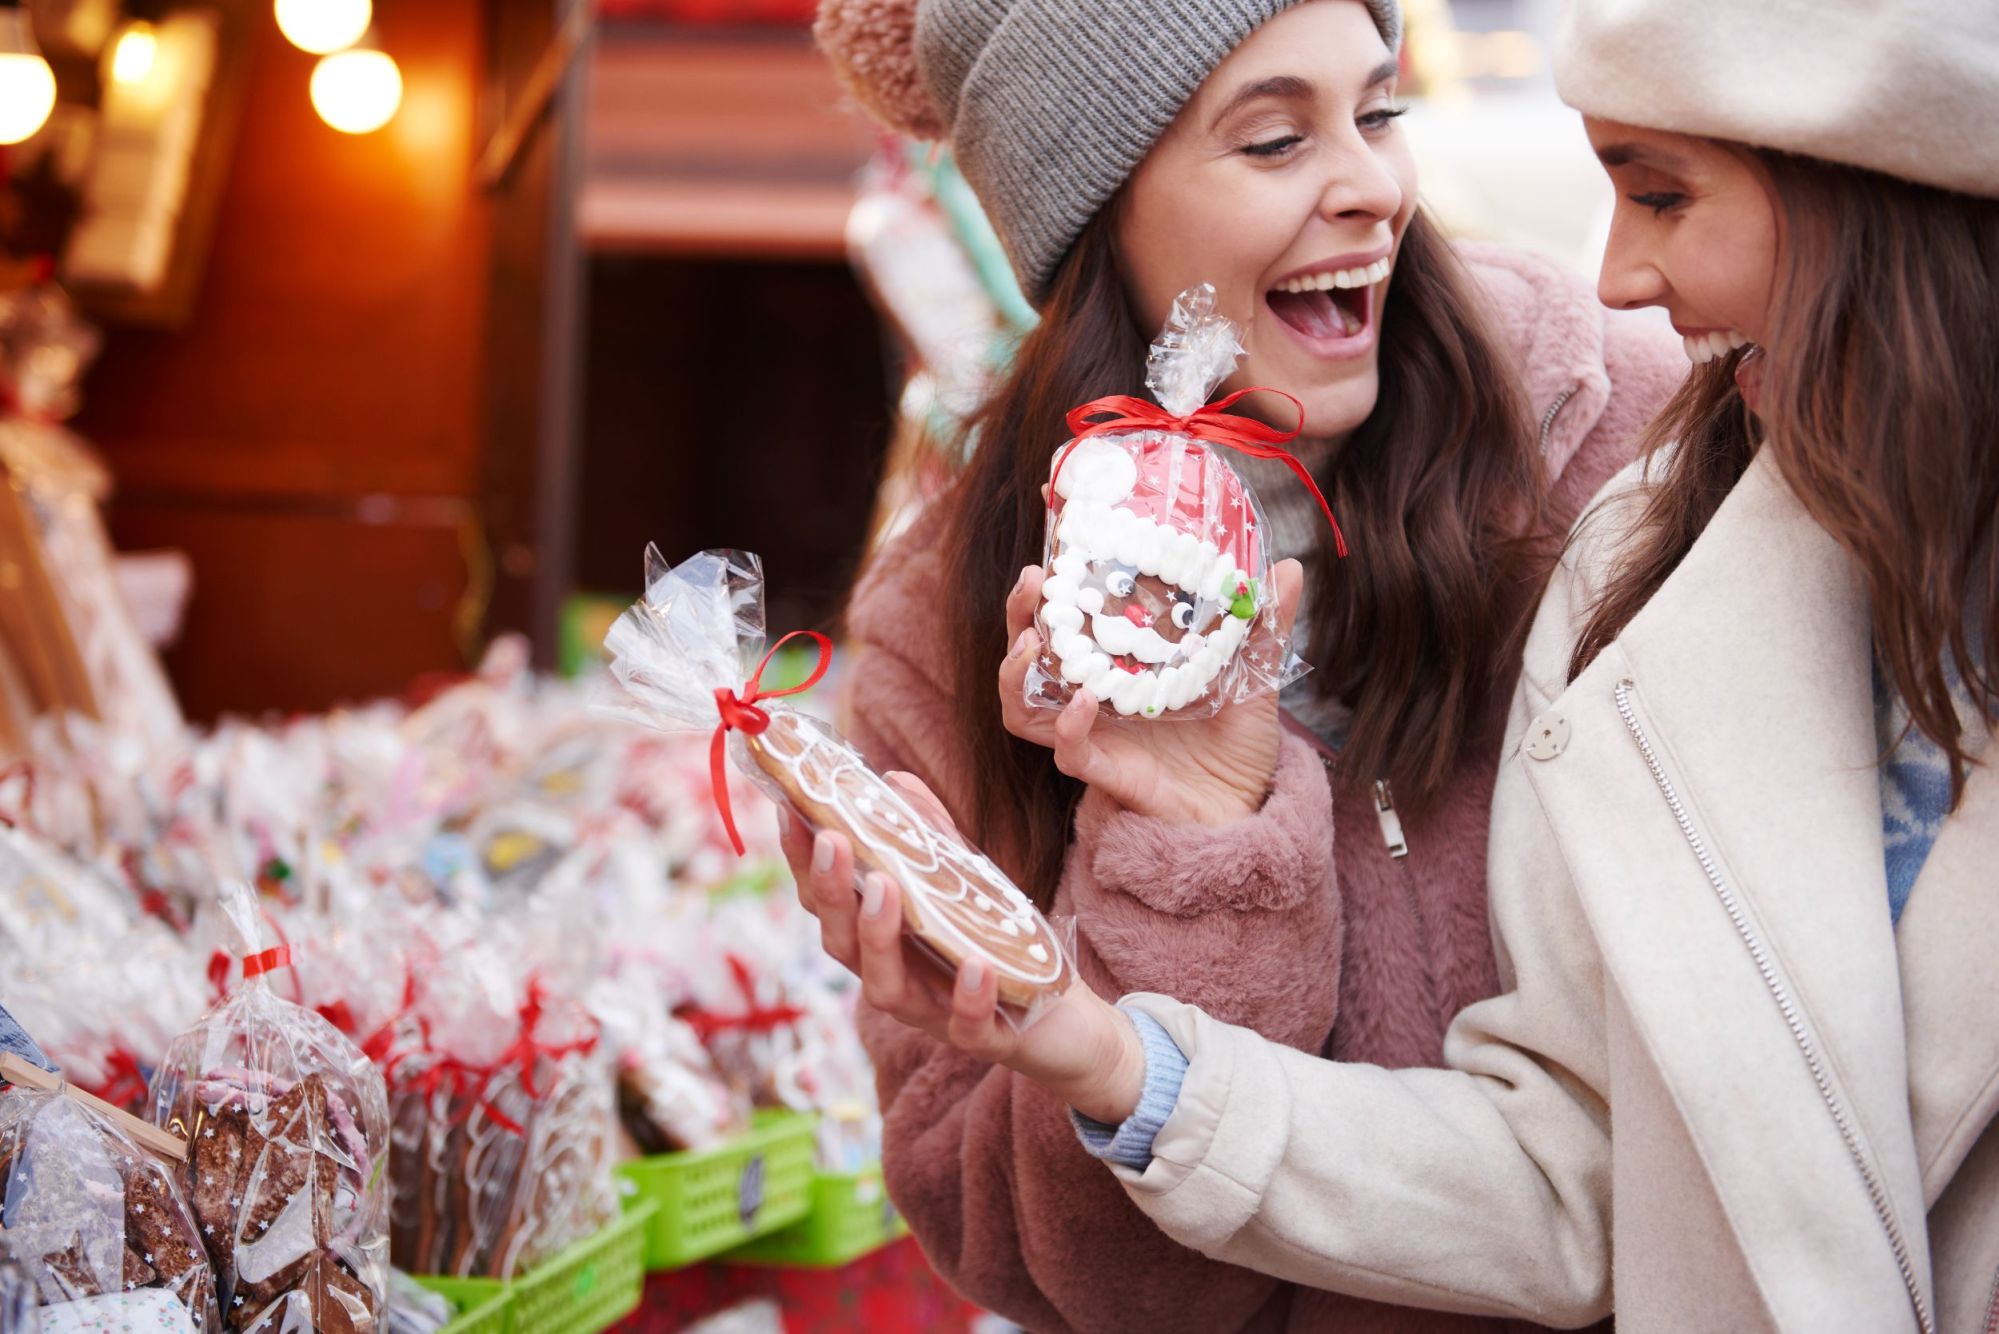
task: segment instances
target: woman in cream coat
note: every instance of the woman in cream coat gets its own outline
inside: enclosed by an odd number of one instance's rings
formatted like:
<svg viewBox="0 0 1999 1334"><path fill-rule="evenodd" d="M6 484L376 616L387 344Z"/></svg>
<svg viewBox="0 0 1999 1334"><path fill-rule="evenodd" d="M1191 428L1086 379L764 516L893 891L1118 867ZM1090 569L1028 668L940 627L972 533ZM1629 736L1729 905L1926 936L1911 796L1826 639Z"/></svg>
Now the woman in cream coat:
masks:
<svg viewBox="0 0 1999 1334"><path fill-rule="evenodd" d="M1022 1036L994 1025L991 975L968 965L934 1026L961 1047L1013 1065L1108 1124L1078 1120L1092 1147L1150 1137L1149 1166L1109 1168L1166 1233L1219 1259L1316 1286L1392 1302L1584 1325L1614 1308L1624 1330L1999 1330L1999 777L1978 762L1999 703L1990 664L1999 663L1999 344L1999 142L1992 135L1999 14L1990 5L1581 0L1560 33L1559 75L1620 195L1600 291L1611 305L1663 305L1686 337L1696 373L1658 425L1663 446L1610 491L1573 540L1532 630L1493 811L1490 901L1505 990L1457 1017L1440 1070L1394 1070L1317 1060L1160 996L1125 997L1126 1020L1080 987ZM884 909L856 927L870 985L892 987L897 965L893 887L877 886Z"/></svg>

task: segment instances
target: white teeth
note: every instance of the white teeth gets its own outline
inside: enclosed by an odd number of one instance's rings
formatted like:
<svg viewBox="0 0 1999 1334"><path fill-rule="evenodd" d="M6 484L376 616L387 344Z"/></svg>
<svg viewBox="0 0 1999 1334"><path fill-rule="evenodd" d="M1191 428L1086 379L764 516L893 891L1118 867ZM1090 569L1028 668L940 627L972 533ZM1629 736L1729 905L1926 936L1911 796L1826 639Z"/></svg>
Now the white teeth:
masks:
<svg viewBox="0 0 1999 1334"><path fill-rule="evenodd" d="M1683 347L1688 358L1695 365L1705 364L1750 344L1751 340L1737 330L1711 332L1699 335L1683 335Z"/></svg>
<svg viewBox="0 0 1999 1334"><path fill-rule="evenodd" d="M1351 289L1371 286L1385 279L1392 270L1392 259L1384 258L1364 267L1326 271L1294 278L1280 284L1276 290L1294 294L1335 289Z"/></svg>

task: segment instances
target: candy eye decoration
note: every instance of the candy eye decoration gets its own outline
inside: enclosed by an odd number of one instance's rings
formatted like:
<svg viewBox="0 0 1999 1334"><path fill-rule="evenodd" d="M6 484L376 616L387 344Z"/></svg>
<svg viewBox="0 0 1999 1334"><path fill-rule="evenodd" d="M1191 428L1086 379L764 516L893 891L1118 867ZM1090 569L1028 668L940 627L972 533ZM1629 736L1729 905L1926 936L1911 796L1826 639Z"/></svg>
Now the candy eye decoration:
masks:
<svg viewBox="0 0 1999 1334"><path fill-rule="evenodd" d="M1129 598L1136 590L1136 580L1135 573L1130 566L1119 565L1112 568L1105 576L1106 591L1109 596L1117 598Z"/></svg>
<svg viewBox="0 0 1999 1334"><path fill-rule="evenodd" d="M1191 596L1181 593L1175 595L1170 615L1172 625L1183 631L1190 630L1195 621L1195 602Z"/></svg>

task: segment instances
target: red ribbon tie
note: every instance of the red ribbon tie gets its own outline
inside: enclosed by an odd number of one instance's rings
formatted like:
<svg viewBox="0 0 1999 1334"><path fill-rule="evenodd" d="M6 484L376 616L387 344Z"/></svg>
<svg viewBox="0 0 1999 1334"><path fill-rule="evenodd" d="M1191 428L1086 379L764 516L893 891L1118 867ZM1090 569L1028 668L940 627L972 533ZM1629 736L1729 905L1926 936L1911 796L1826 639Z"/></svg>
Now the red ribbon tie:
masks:
<svg viewBox="0 0 1999 1334"><path fill-rule="evenodd" d="M1319 487L1301 461L1282 446L1299 437L1303 422L1303 405L1291 394L1266 387L1248 387L1181 417L1148 400L1126 395L1107 396L1075 408L1067 414L1067 426L1076 441L1100 435L1147 430L1185 434L1208 443L1222 445L1250 457L1280 460L1307 487L1331 526L1338 556L1345 557L1348 551L1342 531ZM1301 427L1286 431L1229 410L1245 396L1256 393L1271 393L1290 401L1299 410ZM1051 514L1055 499L1055 483L1074 445L1063 451L1050 478L1049 501Z"/></svg>
<svg viewBox="0 0 1999 1334"><path fill-rule="evenodd" d="M748 736L759 736L770 727L770 715L756 705L759 700L801 694L819 683L830 667L833 648L830 638L816 631L792 631L770 647L748 681L741 696L723 686L714 690L719 720L711 745L711 786L726 831L738 857L747 851L736 825L728 791L725 761L727 734L734 729ZM804 682L786 689L766 691L761 688L762 673L787 642L800 636L812 639L820 652L815 668Z"/></svg>

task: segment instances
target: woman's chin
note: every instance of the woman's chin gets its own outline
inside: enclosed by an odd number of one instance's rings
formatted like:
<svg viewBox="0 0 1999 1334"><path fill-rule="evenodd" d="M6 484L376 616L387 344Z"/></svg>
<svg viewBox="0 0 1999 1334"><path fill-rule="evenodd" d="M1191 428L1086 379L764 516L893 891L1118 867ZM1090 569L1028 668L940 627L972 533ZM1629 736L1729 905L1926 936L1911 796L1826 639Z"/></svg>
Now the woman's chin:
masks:
<svg viewBox="0 0 1999 1334"><path fill-rule="evenodd" d="M1308 441L1344 437L1363 423L1375 408L1378 392L1378 371L1371 359L1345 367L1335 383L1328 383L1324 366L1315 366L1309 380L1292 369L1248 367L1233 387L1254 386L1285 391L1298 401L1298 407L1275 392L1252 393L1236 409L1285 431L1300 426L1300 406L1303 410L1301 436Z"/></svg>

